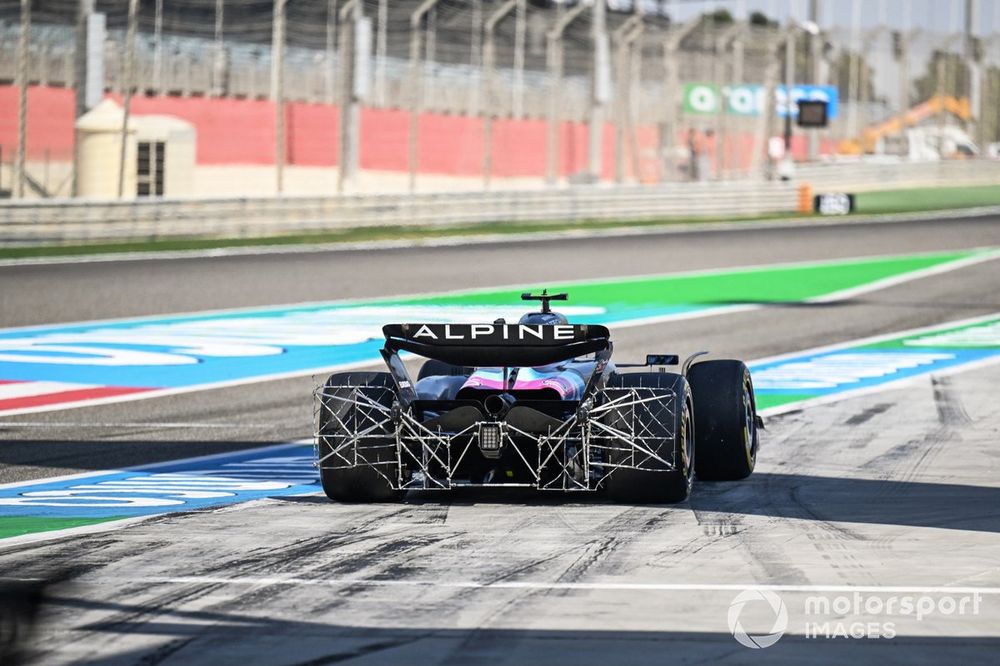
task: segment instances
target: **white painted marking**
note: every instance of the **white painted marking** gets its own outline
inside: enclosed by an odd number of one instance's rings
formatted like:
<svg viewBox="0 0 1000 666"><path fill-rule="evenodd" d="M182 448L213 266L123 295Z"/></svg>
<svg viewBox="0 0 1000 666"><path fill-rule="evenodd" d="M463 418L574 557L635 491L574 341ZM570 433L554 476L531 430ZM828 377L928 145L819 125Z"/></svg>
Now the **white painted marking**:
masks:
<svg viewBox="0 0 1000 666"><path fill-rule="evenodd" d="M125 428L145 428L154 427L160 429L267 429L274 428L275 424L244 423L240 422L229 423L191 422L115 422L111 423L93 422L55 422L33 421L0 421L0 428L69 428L73 429L86 428L100 428L104 429Z"/></svg>
<svg viewBox="0 0 1000 666"><path fill-rule="evenodd" d="M904 337L911 337L924 333L932 333L946 329L964 327L994 320L1000 317L1000 312L907 330L894 332L793 352L785 353L748 362L748 365L768 364L805 355L817 355L833 351L874 344ZM918 374L874 386L845 391L789 404L759 410L761 416L775 416L785 413L799 411L806 408L836 402L855 397L873 394L909 385L926 379L927 374ZM990 366L1000 363L1000 355L977 361L956 365L936 371L935 375L944 376Z"/></svg>
<svg viewBox="0 0 1000 666"><path fill-rule="evenodd" d="M98 385L50 381L26 381L6 384L0 383L0 400L6 400L40 396L70 391L98 388Z"/></svg>
<svg viewBox="0 0 1000 666"><path fill-rule="evenodd" d="M686 583L549 582L543 581L502 581L492 582L415 579L367 579L345 578L323 579L271 576L273 577L238 577L180 576L176 577L149 577L129 581L141 584L224 584L258 586L342 587L353 586L384 587L419 587L477 589L632 591L665 592L691 591L695 592L716 591L730 592L748 590L813 593L817 592L887 594L965 594L1000 595L1000 587L901 586L886 585L880 586L827 585L786 585ZM108 583L121 584L117 579Z"/></svg>
<svg viewBox="0 0 1000 666"><path fill-rule="evenodd" d="M312 438L228 452L167 461L132 467L93 471L7 483L0 483L0 489L24 487L39 484L81 479L111 474L153 470L180 465L211 462L233 457L237 455L245 455L279 453L291 448L312 444ZM0 544L6 545L12 539L0 540Z"/></svg>
<svg viewBox="0 0 1000 666"><path fill-rule="evenodd" d="M908 346L919 347L935 347L939 346L948 347L1000 347L1000 321L989 324L955 331L950 331L935 335L924 336L913 340L907 340L904 344Z"/></svg>
<svg viewBox="0 0 1000 666"><path fill-rule="evenodd" d="M856 383L868 378L876 378L894 374L903 369L909 369L953 358L953 354L933 353L849 353L833 354L800 362L787 363L754 372L753 377L755 389L791 390L835 388L842 385Z"/></svg>

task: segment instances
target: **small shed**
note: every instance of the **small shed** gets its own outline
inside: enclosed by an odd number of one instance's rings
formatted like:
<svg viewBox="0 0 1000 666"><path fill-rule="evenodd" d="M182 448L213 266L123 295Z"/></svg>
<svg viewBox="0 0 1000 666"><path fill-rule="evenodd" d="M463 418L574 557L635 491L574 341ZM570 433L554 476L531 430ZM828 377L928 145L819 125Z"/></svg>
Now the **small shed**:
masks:
<svg viewBox="0 0 1000 666"><path fill-rule="evenodd" d="M185 196L193 193L196 152L196 130L192 124L179 118L165 115L130 115L125 139L124 197ZM101 198L117 198L123 121L123 109L111 99L106 99L76 121L77 153L77 194L82 197Z"/></svg>
<svg viewBox="0 0 1000 666"><path fill-rule="evenodd" d="M76 125L77 195L81 197L98 198L116 198L118 194L119 163L121 159L122 131L124 113L122 108L112 100L105 99L77 120ZM136 191L135 177L136 173L136 145L135 138L136 124L134 118L129 123L126 134L124 189L126 196L133 195Z"/></svg>

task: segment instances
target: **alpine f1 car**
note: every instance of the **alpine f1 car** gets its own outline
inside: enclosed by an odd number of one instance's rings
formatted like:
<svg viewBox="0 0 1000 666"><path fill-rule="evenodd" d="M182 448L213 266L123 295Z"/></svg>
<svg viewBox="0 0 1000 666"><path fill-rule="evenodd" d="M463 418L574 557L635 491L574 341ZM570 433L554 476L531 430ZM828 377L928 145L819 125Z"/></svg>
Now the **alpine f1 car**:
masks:
<svg viewBox="0 0 1000 666"><path fill-rule="evenodd" d="M606 326L572 324L550 308L550 301L566 301L566 294L540 295L523 294L521 299L541 301L540 311L525 314L516 325L500 319L488 324L389 324L383 327L386 371L334 373L316 393L316 453L323 489L331 499L346 502L377 502L399 500L407 490L447 490L459 487L516 486L558 491L604 491L615 501L635 503L671 503L688 498L694 479L733 480L747 477L755 467L761 422L757 415L750 372L739 360L699 360L701 353L686 359L678 374L665 369L680 364L677 355L647 354L644 363L616 364L611 361L613 346ZM426 358L415 383L409 375L399 354L404 351Z"/></svg>

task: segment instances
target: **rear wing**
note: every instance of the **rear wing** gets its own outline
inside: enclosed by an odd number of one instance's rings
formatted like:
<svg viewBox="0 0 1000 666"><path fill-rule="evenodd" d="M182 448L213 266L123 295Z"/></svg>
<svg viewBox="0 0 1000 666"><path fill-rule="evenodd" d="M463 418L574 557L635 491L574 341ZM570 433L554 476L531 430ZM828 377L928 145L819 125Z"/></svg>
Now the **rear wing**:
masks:
<svg viewBox="0 0 1000 666"><path fill-rule="evenodd" d="M609 329L601 325L486 324L449 324L411 323L384 325L383 330L386 341L384 351L392 354L402 350L424 357L455 365L482 367L531 367L551 364L592 353L611 350Z"/></svg>

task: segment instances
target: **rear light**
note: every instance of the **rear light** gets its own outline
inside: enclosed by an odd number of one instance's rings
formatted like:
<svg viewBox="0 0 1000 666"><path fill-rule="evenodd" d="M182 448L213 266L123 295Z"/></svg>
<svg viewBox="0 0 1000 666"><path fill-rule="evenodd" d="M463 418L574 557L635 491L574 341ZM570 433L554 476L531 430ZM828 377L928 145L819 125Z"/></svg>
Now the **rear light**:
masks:
<svg viewBox="0 0 1000 666"><path fill-rule="evenodd" d="M479 427L479 446L482 451L496 452L501 449L503 435L500 423L481 423Z"/></svg>

